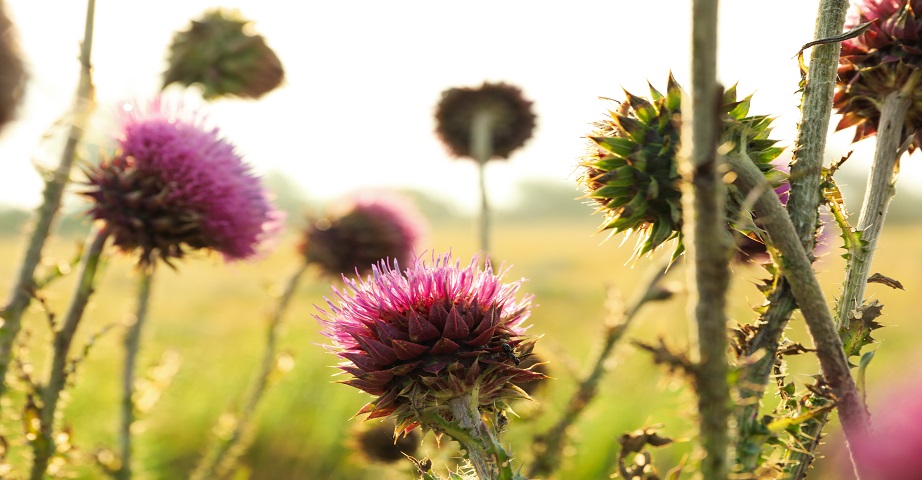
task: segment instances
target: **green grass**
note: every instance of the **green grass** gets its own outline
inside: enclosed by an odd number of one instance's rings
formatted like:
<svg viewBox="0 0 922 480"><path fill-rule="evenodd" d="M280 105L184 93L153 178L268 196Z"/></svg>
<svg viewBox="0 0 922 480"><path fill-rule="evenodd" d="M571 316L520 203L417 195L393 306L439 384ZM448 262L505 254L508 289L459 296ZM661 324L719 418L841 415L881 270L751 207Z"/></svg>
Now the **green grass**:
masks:
<svg viewBox="0 0 922 480"><path fill-rule="evenodd" d="M181 369L154 408L142 418L136 438L138 479L183 479L195 463L218 416L237 401L258 366L270 293L285 281L298 260L293 246L296 239L288 236L269 256L257 261L225 265L218 258L191 258L175 271L164 268L158 271L139 365L152 365L168 350L182 358ZM599 341L606 288L615 287L629 299L650 260L628 261L632 244L618 248L620 237L602 243L604 234L593 235L597 219L589 217L567 221L496 224L494 257L512 265L508 279L527 278L522 291L535 294L531 333L543 335L538 351L551 361L553 379L538 395L539 405L520 405L525 420L513 420L507 439L521 461L529 460L529 436L554 422ZM251 479L367 479L408 478L405 465L390 469L360 464L347 446L351 430L362 420L349 418L367 401L367 394L333 382L335 358L322 350L318 324L311 316L333 282L314 273L302 285L285 318L281 349L295 356L295 367L275 383L260 406L253 446L243 460ZM617 452L614 441L621 433L655 423L663 423L665 435L689 439L694 433L693 401L683 382L653 367L648 357L626 344L619 345L598 397L577 424L561 478L606 479ZM100 337L79 369L61 421L72 430L75 465L66 467L79 478L101 478L101 472L88 464L97 449L114 447L117 426L122 327L118 326ZM887 383L906 362L922 335L914 323L919 303L914 293L922 289L922 257L916 248L922 227L898 227L885 232L874 270L903 281L907 293L873 285L868 292L886 306L884 324L901 326L880 330L880 348L869 372L870 400L873 404L875 388ZM78 335L77 346L108 324L121 322L133 309L135 276L129 259L116 254L110 259ZM684 294L670 301L648 307L627 336L651 341L661 336L680 348L687 344ZM737 267L729 299L731 319L741 322L752 321L751 307L763 301L753 284L764 274L755 268ZM428 247L435 252L452 251L462 262L475 254L474 222L433 230ZM44 314L33 306L25 325L32 338L28 355L41 379L50 335ZM20 465L27 456L14 406L5 408L2 434L10 441L11 460ZM837 291L842 262L834 253L818 264L830 302ZM74 281L70 275L43 292L51 311L62 313ZM56 238L48 248L48 258L58 261L72 257L76 242ZM687 442L655 452L662 465L675 464L689 449ZM0 239L0 256L17 259L22 248L17 237ZM799 384L816 371L815 362L807 357L795 364ZM8 291L16 261L0 264L0 291ZM805 339L799 320L789 332L795 338ZM685 273L678 267L671 280L682 283Z"/></svg>

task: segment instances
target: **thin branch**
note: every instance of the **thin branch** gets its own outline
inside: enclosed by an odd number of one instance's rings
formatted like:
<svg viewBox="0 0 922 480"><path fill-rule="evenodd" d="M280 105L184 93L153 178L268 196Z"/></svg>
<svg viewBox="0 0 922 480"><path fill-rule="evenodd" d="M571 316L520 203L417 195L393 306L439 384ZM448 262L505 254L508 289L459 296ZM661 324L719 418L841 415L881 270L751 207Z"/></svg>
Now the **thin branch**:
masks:
<svg viewBox="0 0 922 480"><path fill-rule="evenodd" d="M668 257L649 273L637 298L623 312L619 310L620 305L614 305L610 294L608 309L611 317L606 322L602 345L590 370L581 381L568 403L560 420L545 432L535 437L532 445L534 460L530 466L529 477L547 477L559 467L562 453L569 440L567 434L568 430L596 396L599 384L606 370L606 364L614 348L640 310L642 306L649 302L664 299L664 291L659 284L667 273L670 262Z"/></svg>
<svg viewBox="0 0 922 480"><path fill-rule="evenodd" d="M191 476L192 480L201 480L230 477L233 473L236 460L248 445L242 441L251 425L256 408L266 389L270 376L276 369L277 361L276 354L280 324L299 283L308 267L308 263L302 263L289 279L285 289L272 312L267 323L266 346L258 372L244 402L244 406L237 414L234 429L224 438L215 438L213 444Z"/></svg>
<svg viewBox="0 0 922 480"><path fill-rule="evenodd" d="M34 272L41 259L42 250L50 232L52 224L60 207L61 200L76 156L76 148L81 140L93 106L93 90L91 62L91 56L94 25L95 0L88 0L80 59L80 74L73 111L73 120L58 168L46 182L41 206L38 208L37 215L18 275L6 305L0 314L4 322L0 326L0 398L6 391L5 377L10 364L10 360L15 339L21 327L21 319L33 296L35 287Z"/></svg>
<svg viewBox="0 0 922 480"><path fill-rule="evenodd" d="M137 308L133 319L124 338L125 357L122 386L121 419L119 438L121 457L121 463L119 469L115 472L114 477L119 480L126 480L131 478L132 474L131 465L132 455L132 438L131 427L135 420L135 407L134 396L136 361L140 346L140 340L142 328L147 316L153 278L156 264L152 264L141 268L138 286Z"/></svg>

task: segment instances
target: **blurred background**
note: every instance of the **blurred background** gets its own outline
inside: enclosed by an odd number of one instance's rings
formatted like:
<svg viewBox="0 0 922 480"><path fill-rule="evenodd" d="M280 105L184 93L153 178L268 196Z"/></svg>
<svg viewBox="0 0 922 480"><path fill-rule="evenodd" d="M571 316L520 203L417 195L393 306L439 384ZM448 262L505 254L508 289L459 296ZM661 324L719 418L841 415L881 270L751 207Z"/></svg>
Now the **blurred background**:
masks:
<svg viewBox="0 0 922 480"><path fill-rule="evenodd" d="M257 102L224 100L202 107L263 177L289 215L288 231L273 253L258 261L229 265L208 257L162 273L156 284L140 365L171 363L179 368L157 403L138 425L138 478L173 479L187 475L223 410L239 401L260 356L266 312L293 264L304 212L321 208L331 199L370 189L393 189L410 196L431 223L427 249L466 259L475 254L476 165L451 159L435 137L432 113L443 89L499 80L518 85L533 103L539 121L534 137L508 161L488 164L488 187L495 207L494 258L513 265L509 279L527 278L523 290L536 296L531 333L545 335L538 345L554 376L536 395L537 403L514 406L524 421L513 418L508 439L521 461L529 461L529 437L554 422L599 339L607 288L616 288L629 298L651 259L629 260L632 245L594 233L601 220L580 200L574 172L592 122L601 119L609 105L597 97L621 98L623 88L645 96L647 80L661 90L671 70L682 84L688 83L688 2L571 1L564 4L517 1L422 2L217 2L172 0L155 2L98 1L93 61L98 104L85 155L109 146L109 115L123 101L156 95L171 35L210 7L239 8L282 59L287 83ZM259 411L253 447L246 453L240 479L408 479L408 466L367 466L350 447L359 419L349 419L368 400L364 394L333 382L335 358L324 352L313 313L336 280L315 273L301 288L284 323L283 348L295 361L290 371L278 377ZM22 247L24 224L41 197L41 180L34 167L52 165L60 151L52 140L75 91L85 4L71 0L19 0L6 3L18 31L31 78L19 116L0 136L0 291L7 291ZM719 69L721 81L754 95L751 113L777 115L774 137L790 147L796 134L799 73L794 53L812 37L817 1L784 0L762 9L749 2L722 2ZM617 454L614 440L624 432L659 423L668 436L688 440L693 434L693 401L682 380L668 376L626 342L618 350L599 397L574 428L575 440L559 478L606 479ZM916 369L922 330L915 326L922 267L916 241L922 233L922 167L917 154L907 159L873 270L902 281L906 293L873 284L867 292L885 305L879 350L869 371L869 400L892 380L891 372ZM64 413L78 458L89 464L98 452L115 444L122 335L116 330L100 335L80 367ZM133 309L131 260L115 256L109 263L77 340L80 346ZM678 347L686 344L685 296L681 293L668 302L648 307L627 336L653 342L660 336ZM856 148L839 177L851 211L858 210L874 140L850 147L851 131L832 134L827 156L833 160ZM72 196L44 262L47 269L69 262L89 226ZM768 274L756 267L737 266L730 298L731 318L745 324L763 299L754 285ZM838 293L843 264L837 239L818 265L830 302ZM72 286L66 278L45 292L48 311L62 311ZM39 345L51 337L43 313L34 309L26 328ZM686 441L656 453L662 467L676 466L690 449ZM818 367L806 356L790 366L800 387ZM450 459L455 453L450 441L437 448L429 438L424 445L433 458ZM77 478L100 478L95 466L76 466ZM29 354L40 373L45 353L38 348ZM790 336L806 341L800 321L793 321ZM8 416L1 427L11 433L22 428ZM823 452L836 455L836 433ZM29 449L12 444L12 460ZM678 266L671 279L681 284L685 275ZM816 478L843 478L820 470Z"/></svg>

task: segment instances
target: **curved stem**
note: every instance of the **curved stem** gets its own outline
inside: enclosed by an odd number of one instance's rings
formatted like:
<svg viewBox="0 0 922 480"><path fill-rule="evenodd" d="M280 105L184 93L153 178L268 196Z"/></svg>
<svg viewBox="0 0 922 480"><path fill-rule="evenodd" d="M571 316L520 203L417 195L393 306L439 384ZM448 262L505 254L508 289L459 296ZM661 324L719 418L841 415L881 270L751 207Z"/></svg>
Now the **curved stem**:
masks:
<svg viewBox="0 0 922 480"><path fill-rule="evenodd" d="M257 406L268 384L269 377L276 367L277 342L280 324L300 280L308 269L308 264L303 262L289 279L284 290L267 322L266 343L259 370L247 395L243 407L237 415L237 419L233 431L224 438L217 438L191 476L192 480L202 480L229 477L234 471L235 462L247 445L241 441L249 427Z"/></svg>
<svg viewBox="0 0 922 480"><path fill-rule="evenodd" d="M75 103L73 108L74 116L58 168L46 181L43 196L43 201L37 211L35 223L19 271L8 300L0 315L4 321L0 325L0 397L6 392L5 378L9 367L14 343L20 329L22 316L32 299L35 287L34 272L41 259L42 250L50 232L52 224L60 207L61 200L76 156L76 148L82 137L93 105L93 89L91 63L91 55L94 24L95 0L88 0L80 60L81 68Z"/></svg>
<svg viewBox="0 0 922 480"><path fill-rule="evenodd" d="M147 315L155 264L149 266L142 267L139 284L137 309L133 321L129 327L124 339L125 357L122 386L121 423L119 434L119 440L121 455L121 465L114 475L117 480L126 480L132 477L131 464L132 442L131 427L135 420L135 405L133 398L135 379L136 361L140 344L141 330Z"/></svg>
<svg viewBox="0 0 922 480"><path fill-rule="evenodd" d="M754 209L768 234L772 245L780 252L780 270L791 286L792 292L803 315L814 344L821 367L824 380L835 394L839 413L846 438L849 442L869 434L869 414L852 377L846 355L833 318L818 282L810 260L802 246L791 221L777 196L756 166L749 161L728 156L728 161L737 175L736 182L743 191L760 193L754 204Z"/></svg>
<svg viewBox="0 0 922 480"><path fill-rule="evenodd" d="M80 264L76 288L60 329L54 334L52 362L47 383L41 387L42 395L42 404L40 410L40 433L32 444L34 456L30 479L39 480L43 478L49 462L56 450L53 437L53 428L58 401L67 381L67 366L69 350L90 296L94 291L95 275L109 231L105 226L90 234Z"/></svg>
<svg viewBox="0 0 922 480"><path fill-rule="evenodd" d="M830 119L841 43L834 42L815 46L811 50L810 65L803 87L800 122L791 166L789 198L787 204L787 211L800 242L806 252L814 252L821 192L820 188L823 159ZM742 406L737 417L739 435L738 456L744 471L752 471L758 462L764 438L759 429L759 406L769 381L779 345L788 322L797 306L790 284L784 277L777 279L777 287L769 294L767 308L758 325L758 331L745 354L750 357L760 354L760 358L743 370L739 391ZM819 39L832 37L842 32L849 2L845 0L821 0L818 10L814 38Z"/></svg>

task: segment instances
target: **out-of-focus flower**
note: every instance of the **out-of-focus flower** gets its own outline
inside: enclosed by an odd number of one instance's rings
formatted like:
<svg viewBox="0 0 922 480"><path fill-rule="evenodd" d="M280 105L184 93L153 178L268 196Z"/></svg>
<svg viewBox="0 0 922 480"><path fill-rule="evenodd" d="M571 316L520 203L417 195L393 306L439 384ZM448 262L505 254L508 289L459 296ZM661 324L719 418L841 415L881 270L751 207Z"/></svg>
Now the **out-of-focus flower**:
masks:
<svg viewBox="0 0 922 480"><path fill-rule="evenodd" d="M206 128L202 117L178 107L169 107L159 98L147 105L127 104L121 119L115 156L87 170L89 189L82 193L93 201L90 216L105 222L115 245L125 252L140 251L140 265L151 264L158 258L169 264L171 259L181 258L187 250L208 249L221 253L226 260L246 259L255 255L260 244L278 231L282 216L272 205L259 180L236 152L233 145L221 137L217 129Z"/></svg>
<svg viewBox="0 0 922 480"><path fill-rule="evenodd" d="M742 264L748 263L757 264L762 264L770 262L771 258L766 246L754 233L753 238L738 231L734 233L736 250L733 260ZM814 256L820 256L828 251L836 229L834 219L825 206L821 206L820 215L820 221L822 225L817 236L814 251ZM774 189L782 204L786 205L789 197L790 184L787 180L789 169L788 165L775 164L777 172L785 177L782 183ZM753 221L757 227L761 227L758 218L753 214Z"/></svg>
<svg viewBox="0 0 922 480"><path fill-rule="evenodd" d="M488 115L492 142L491 149L493 158L506 159L515 150L522 146L532 135L536 121L536 117L531 108L533 103L525 99L520 89L514 86L503 83L486 83L476 88L466 87L454 88L444 91L436 110L437 134L452 154L457 157L473 158L474 154L471 150L473 124L478 115Z"/></svg>
<svg viewBox="0 0 922 480"><path fill-rule="evenodd" d="M919 478L919 472L922 472L922 429L920 423L922 419L922 385L918 377L913 381L906 383L883 396L873 417L874 431L870 436L849 441L853 458L863 471L862 478L869 480L914 480Z"/></svg>
<svg viewBox="0 0 922 480"><path fill-rule="evenodd" d="M344 360L339 367L353 378L342 381L377 397L358 412L372 418L394 416L398 431L408 431L419 425L432 426L426 419L432 414L451 422L455 420L449 406L452 400L468 395L481 410L500 409L506 400L528 396L513 384L545 377L540 374L521 367L519 358L529 355L536 339L524 336L523 322L529 317L530 296L517 301L515 297L521 282L502 283L503 272L496 276L489 265L481 270L475 257L466 268L451 261L450 255L434 258L428 263L420 259L403 272L382 262L373 268L373 274L363 281L347 279L345 291L333 289L337 302L327 299L329 310L315 316L324 327L323 333L333 341L327 349Z"/></svg>
<svg viewBox="0 0 922 480"><path fill-rule="evenodd" d="M198 84L202 86L204 98L209 99L226 96L234 96L246 98L258 98L279 86L284 78L284 70L280 60L261 35L255 34L251 22L240 17L238 12L222 10L213 10L205 13L202 18L192 21L188 29L175 34L170 49L168 67L163 80L164 87L176 83L187 86Z"/></svg>
<svg viewBox="0 0 922 480"><path fill-rule="evenodd" d="M354 450L370 461L384 463L393 463L406 460L405 455L414 456L422 440L422 436L415 430L395 435L395 423L391 420L366 424L356 430L352 440Z"/></svg>
<svg viewBox="0 0 922 480"><path fill-rule="evenodd" d="M4 5L0 1L0 127L6 125L15 115L16 110L24 94L26 76L15 30L7 15Z"/></svg>
<svg viewBox="0 0 922 480"><path fill-rule="evenodd" d="M874 22L863 34L842 43L834 105L842 117L836 128L840 130L856 125L855 141L874 135L878 129L883 101L887 95L901 90L910 97L912 102L906 115L903 138L913 137L910 147L910 152L922 145L922 0L860 0L852 5L845 25L847 30L865 22Z"/></svg>
<svg viewBox="0 0 922 480"><path fill-rule="evenodd" d="M368 273L374 263L384 260L397 261L401 264L410 264L418 244L423 235L425 222L422 217L410 203L399 197L391 195L376 194L359 196L325 217L312 221L306 230L299 248L306 261L317 265L327 274L337 276Z"/></svg>
<svg viewBox="0 0 922 480"><path fill-rule="evenodd" d="M621 232L638 232L640 236L635 253L641 255L651 252L670 239L678 239L675 255L684 249L681 241L682 209L676 158L680 138L682 89L670 74L665 95L650 86L652 102L626 92L626 100L591 132L589 151L581 163L582 171L579 181L605 218L600 229ZM784 150L774 146L778 141L769 139L771 118L763 115L747 116L751 96L737 101L735 86L725 91L722 104L723 128L720 139L730 155L746 155L769 177L773 176L771 162ZM730 185L727 217L732 220L738 217L742 196Z"/></svg>

